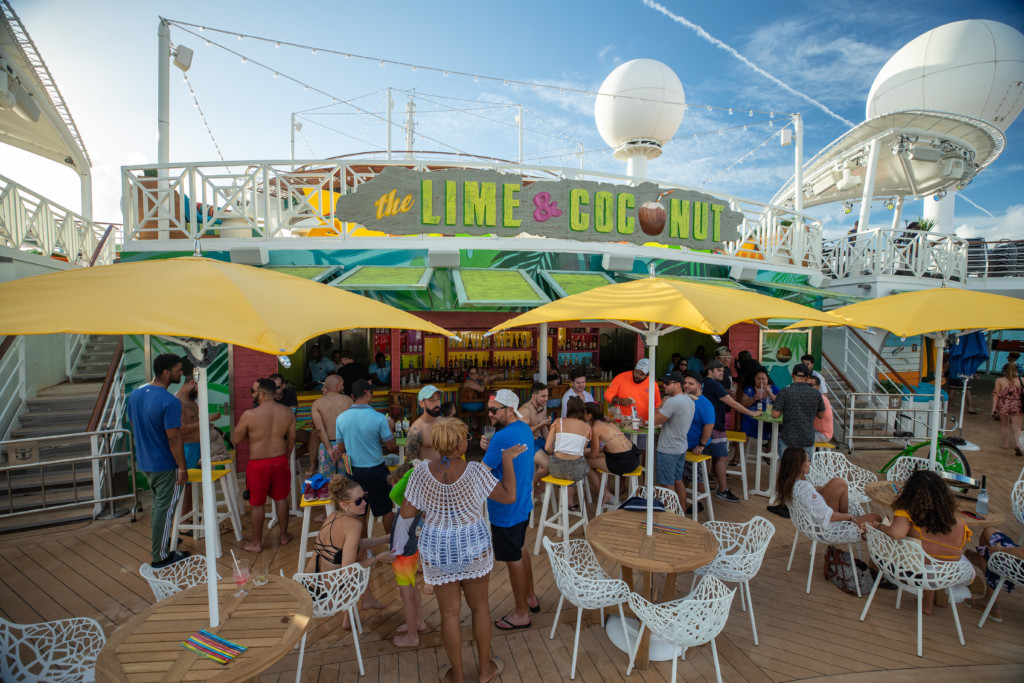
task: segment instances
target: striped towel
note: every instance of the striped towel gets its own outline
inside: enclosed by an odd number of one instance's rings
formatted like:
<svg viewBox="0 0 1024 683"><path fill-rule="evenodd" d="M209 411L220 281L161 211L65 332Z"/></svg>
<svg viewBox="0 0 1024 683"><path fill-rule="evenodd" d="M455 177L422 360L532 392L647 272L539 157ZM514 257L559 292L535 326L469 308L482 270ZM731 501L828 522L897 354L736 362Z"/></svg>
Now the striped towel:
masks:
<svg viewBox="0 0 1024 683"><path fill-rule="evenodd" d="M183 648L224 665L244 652L247 648L221 638L204 629L195 634L180 644Z"/></svg>

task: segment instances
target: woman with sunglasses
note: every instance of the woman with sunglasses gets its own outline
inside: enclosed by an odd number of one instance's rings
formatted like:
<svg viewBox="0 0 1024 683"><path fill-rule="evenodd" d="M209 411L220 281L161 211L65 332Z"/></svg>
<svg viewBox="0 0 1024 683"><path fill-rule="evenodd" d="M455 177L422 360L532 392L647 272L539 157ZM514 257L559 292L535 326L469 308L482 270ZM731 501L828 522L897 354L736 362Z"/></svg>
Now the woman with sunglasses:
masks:
<svg viewBox="0 0 1024 683"><path fill-rule="evenodd" d="M442 676L442 681L464 681L461 641L460 615L463 595L471 611L480 667L479 681L489 681L499 676L503 667L501 660L491 658L490 645L491 632L488 582L493 566L493 552L490 530L483 517L483 506L486 499L508 504L516 500L516 481L513 460L527 450L525 445L518 444L502 451L502 480L497 480L488 467L478 462L467 462L462 459L468 445L468 428L460 419L437 419L431 431L431 443L441 458L417 466L409 476L400 515L409 519L422 511L424 516L418 547L425 582L434 586L440 613L442 641L450 663Z"/></svg>
<svg viewBox="0 0 1024 683"><path fill-rule="evenodd" d="M313 545L313 554L305 567L306 572L326 572L346 566L358 561L367 566L373 562L367 558L366 550L389 542L388 535L362 539L367 505L364 491L358 483L342 475L335 475L330 481L328 487L335 509L324 522ZM362 598L360 609L381 609L384 605L378 601L368 587ZM347 628L347 615L343 627Z"/></svg>

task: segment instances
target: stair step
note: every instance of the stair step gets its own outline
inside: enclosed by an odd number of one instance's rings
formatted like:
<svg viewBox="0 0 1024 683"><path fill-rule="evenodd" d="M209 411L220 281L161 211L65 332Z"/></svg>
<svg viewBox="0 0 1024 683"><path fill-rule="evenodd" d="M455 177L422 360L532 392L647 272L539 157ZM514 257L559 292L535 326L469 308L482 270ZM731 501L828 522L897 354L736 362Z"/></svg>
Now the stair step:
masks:
<svg viewBox="0 0 1024 683"><path fill-rule="evenodd" d="M11 439L34 439L46 436L73 434L84 432L88 426L88 418L82 421L64 423L52 425L47 424L31 425L24 425L16 429L11 431ZM79 437L79 441L83 440Z"/></svg>
<svg viewBox="0 0 1024 683"><path fill-rule="evenodd" d="M76 380L101 380L105 378L106 374L106 367L103 372L92 372L78 373L77 371L73 373Z"/></svg>
<svg viewBox="0 0 1024 683"><path fill-rule="evenodd" d="M43 503L44 497L40 491L28 493L15 494L9 497L5 494L0 502L0 513L16 512L40 507ZM68 487L62 488L47 489L45 497L46 505L50 506L61 505L76 502L75 489ZM93 499L91 486L85 487L79 486L77 502L84 505L91 503Z"/></svg>
<svg viewBox="0 0 1024 683"><path fill-rule="evenodd" d="M49 425L59 425L87 423L92 413L93 408L91 405L86 408L79 407L78 409L68 410L29 411L18 416L22 427Z"/></svg>
<svg viewBox="0 0 1024 683"><path fill-rule="evenodd" d="M71 487L76 481L80 489L84 486L91 490L92 484L92 464L87 462L76 466L74 472L70 465L48 467L42 477L39 473L39 469L32 468L12 473L10 479L10 489L17 494L38 491L45 482L48 489L53 488ZM0 496L0 510L3 505L5 496Z"/></svg>

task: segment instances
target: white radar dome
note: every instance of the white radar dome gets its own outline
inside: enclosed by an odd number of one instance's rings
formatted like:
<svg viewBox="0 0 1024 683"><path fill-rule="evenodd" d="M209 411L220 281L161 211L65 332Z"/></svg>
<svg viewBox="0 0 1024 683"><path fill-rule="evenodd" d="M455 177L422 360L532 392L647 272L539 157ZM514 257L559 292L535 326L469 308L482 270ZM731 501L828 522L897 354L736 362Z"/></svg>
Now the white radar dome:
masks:
<svg viewBox="0 0 1024 683"><path fill-rule="evenodd" d="M986 20L964 20L940 26L914 39L894 54L878 73L869 94L867 104L867 118L897 111L919 109L962 114L983 120L1005 131L1024 107L1024 34L1003 23Z"/></svg>
<svg viewBox="0 0 1024 683"><path fill-rule="evenodd" d="M595 117L598 130L607 144L615 149L615 157L621 160L637 153L651 159L660 155L661 147L674 136L682 121L685 110L685 99L683 85L673 70L661 62L649 59L638 59L624 63L611 72L601 85L595 104Z"/></svg>

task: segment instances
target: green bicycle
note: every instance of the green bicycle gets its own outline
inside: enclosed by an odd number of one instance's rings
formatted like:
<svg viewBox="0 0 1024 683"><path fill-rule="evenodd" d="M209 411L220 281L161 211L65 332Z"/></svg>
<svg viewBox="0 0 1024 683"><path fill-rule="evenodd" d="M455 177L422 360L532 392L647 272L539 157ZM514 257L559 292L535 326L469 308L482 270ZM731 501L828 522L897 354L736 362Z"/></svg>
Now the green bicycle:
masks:
<svg viewBox="0 0 1024 683"><path fill-rule="evenodd" d="M940 431L938 437L936 461L943 471L970 477L971 469L966 457L958 447ZM893 431L894 438L904 441L905 447L878 471L884 475L894 464L898 458L906 456L920 457L928 460L930 453L930 439L911 445L914 435L912 431ZM923 449L923 453L918 452Z"/></svg>

